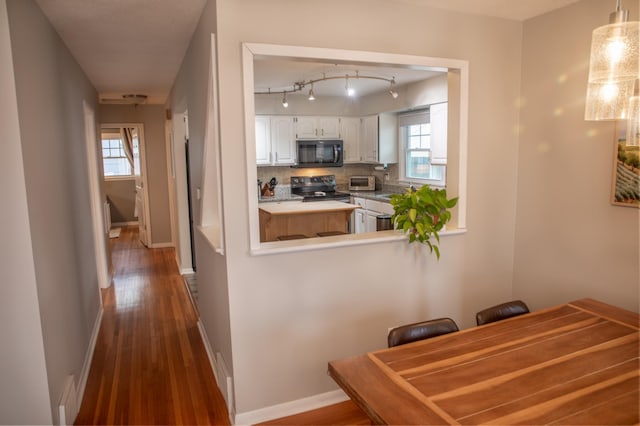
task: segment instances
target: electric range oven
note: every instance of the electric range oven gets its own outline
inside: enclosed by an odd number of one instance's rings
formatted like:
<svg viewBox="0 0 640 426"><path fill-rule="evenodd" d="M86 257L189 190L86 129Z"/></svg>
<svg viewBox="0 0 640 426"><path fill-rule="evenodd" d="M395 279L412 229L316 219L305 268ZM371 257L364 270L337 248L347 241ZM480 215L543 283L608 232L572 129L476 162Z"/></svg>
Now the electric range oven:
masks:
<svg viewBox="0 0 640 426"><path fill-rule="evenodd" d="M291 193L296 195L303 196L303 202L331 200L345 202L350 202L350 193L336 191L336 186L335 175L326 175L322 176L291 176Z"/></svg>

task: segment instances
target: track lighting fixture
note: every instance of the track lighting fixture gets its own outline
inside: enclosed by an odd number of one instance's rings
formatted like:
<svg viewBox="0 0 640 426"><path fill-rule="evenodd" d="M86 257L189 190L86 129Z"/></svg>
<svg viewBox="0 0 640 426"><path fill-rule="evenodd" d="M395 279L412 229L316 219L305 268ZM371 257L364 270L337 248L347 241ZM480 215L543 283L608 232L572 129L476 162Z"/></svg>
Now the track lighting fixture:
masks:
<svg viewBox="0 0 640 426"><path fill-rule="evenodd" d="M345 83L345 88L347 96L351 97L355 95L355 91L354 89L349 87L349 76L347 75L345 75L346 85ZM356 75L357 77L357 74Z"/></svg>
<svg viewBox="0 0 640 426"><path fill-rule="evenodd" d="M349 84L349 79L362 79L379 80L387 82L390 84L390 89L388 92L394 99L398 97L398 92L394 89L396 82L395 77L391 78L382 77L370 75L360 75L357 70L353 75L346 74L337 76L326 76L325 74L320 78L310 80L306 81L294 82L291 87L280 91L273 91L270 89L267 91L257 91L253 93L256 95L264 95L283 94L282 104L284 108L288 107L288 103L286 97L287 93L293 93L303 91L307 86L311 86L308 94L308 100L312 101L316 99L314 89L314 84L320 82L338 79L345 79L345 91L348 97L355 96L355 89Z"/></svg>
<svg viewBox="0 0 640 426"><path fill-rule="evenodd" d="M398 91L397 93L394 89L395 81L395 76L390 82L390 88L389 93L394 99L398 98Z"/></svg>

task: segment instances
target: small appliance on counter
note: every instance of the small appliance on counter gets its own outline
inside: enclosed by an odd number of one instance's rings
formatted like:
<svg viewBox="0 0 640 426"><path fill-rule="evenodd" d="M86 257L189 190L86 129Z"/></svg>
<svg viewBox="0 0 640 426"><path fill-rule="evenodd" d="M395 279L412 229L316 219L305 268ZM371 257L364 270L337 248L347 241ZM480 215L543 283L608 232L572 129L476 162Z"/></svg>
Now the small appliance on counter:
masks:
<svg viewBox="0 0 640 426"><path fill-rule="evenodd" d="M330 200L346 202L350 202L350 194L336 191L336 184L335 175L325 175L323 176L291 176L291 193L297 195L303 196L303 202Z"/></svg>
<svg viewBox="0 0 640 426"><path fill-rule="evenodd" d="M367 176L349 176L349 191L375 191L375 176L371 175Z"/></svg>

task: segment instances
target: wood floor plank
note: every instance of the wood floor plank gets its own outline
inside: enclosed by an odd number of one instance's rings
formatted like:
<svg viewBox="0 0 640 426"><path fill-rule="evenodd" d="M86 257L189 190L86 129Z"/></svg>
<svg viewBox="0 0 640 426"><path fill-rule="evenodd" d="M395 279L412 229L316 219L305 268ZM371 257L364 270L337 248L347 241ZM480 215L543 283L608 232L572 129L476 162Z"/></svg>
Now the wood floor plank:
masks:
<svg viewBox="0 0 640 426"><path fill-rule="evenodd" d="M305 412L257 424L256 426L277 425L370 425L371 421L365 413L352 401L348 400L343 402L334 404Z"/></svg>
<svg viewBox="0 0 640 426"><path fill-rule="evenodd" d="M172 248L148 249L139 243L136 227L124 227L119 237L110 240L114 270L114 282L110 288L102 290L104 313L82 404L75 424L205 424L226 425L230 423L224 399L217 386L197 325L198 317L193 307L183 280L176 267Z"/></svg>

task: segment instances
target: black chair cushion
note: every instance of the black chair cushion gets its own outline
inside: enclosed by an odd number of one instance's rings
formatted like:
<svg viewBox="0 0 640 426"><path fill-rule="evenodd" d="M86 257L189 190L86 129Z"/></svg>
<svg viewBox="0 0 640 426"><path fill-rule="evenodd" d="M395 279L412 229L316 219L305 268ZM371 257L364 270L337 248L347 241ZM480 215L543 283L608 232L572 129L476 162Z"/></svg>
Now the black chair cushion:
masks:
<svg viewBox="0 0 640 426"><path fill-rule="evenodd" d="M398 327L391 330L388 335L388 347L392 347L416 341L434 337L458 331L459 330L455 322L449 318L441 318L432 320L410 324Z"/></svg>
<svg viewBox="0 0 640 426"><path fill-rule="evenodd" d="M519 300L515 300L494 306L481 311L476 314L476 319L477 325L481 325L509 318L527 313L529 313L529 309L525 303Z"/></svg>

